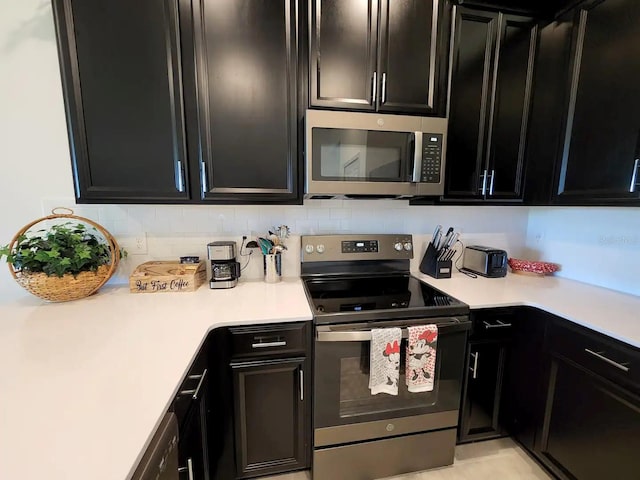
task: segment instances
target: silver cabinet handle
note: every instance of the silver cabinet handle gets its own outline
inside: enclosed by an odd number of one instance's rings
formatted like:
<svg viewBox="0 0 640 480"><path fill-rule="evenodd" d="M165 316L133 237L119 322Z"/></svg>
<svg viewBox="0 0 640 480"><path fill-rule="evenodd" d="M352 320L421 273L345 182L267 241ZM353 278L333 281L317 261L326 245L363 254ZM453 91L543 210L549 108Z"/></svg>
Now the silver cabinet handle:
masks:
<svg viewBox="0 0 640 480"><path fill-rule="evenodd" d="M605 362L625 372L629 372L628 362L620 363L614 361L604 356L602 351L598 352L595 352L585 347L585 352L588 353Z"/></svg>
<svg viewBox="0 0 640 480"><path fill-rule="evenodd" d="M485 169L481 175L482 181L481 194L484 196L486 194L487 180L487 170Z"/></svg>
<svg viewBox="0 0 640 480"><path fill-rule="evenodd" d="M491 173L490 178L489 195L492 196L493 194L494 186L495 170L492 170Z"/></svg>
<svg viewBox="0 0 640 480"><path fill-rule="evenodd" d="M382 85L381 100L381 104L384 104L386 101L386 72L383 72L382 77Z"/></svg>
<svg viewBox="0 0 640 480"><path fill-rule="evenodd" d="M419 132L415 131L417 132L413 132L414 140L414 156L413 163L412 182L416 183L420 182L421 178L422 167L423 149L423 132Z"/></svg>
<svg viewBox="0 0 640 480"><path fill-rule="evenodd" d="M288 342L284 341L276 341L272 342L254 343L253 342L252 347L253 348L260 348L277 347L286 346Z"/></svg>
<svg viewBox="0 0 640 480"><path fill-rule="evenodd" d="M304 373L301 367L299 371L300 391L300 400L303 401L304 401Z"/></svg>
<svg viewBox="0 0 640 480"><path fill-rule="evenodd" d="M505 323L499 320L497 320L495 324L492 324L486 321L482 321L486 329L497 328L501 328L510 327L513 325L510 323Z"/></svg>
<svg viewBox="0 0 640 480"><path fill-rule="evenodd" d="M184 192L184 173L182 163L182 161L177 161L177 178L176 176L177 184L177 190L180 192Z"/></svg>
<svg viewBox="0 0 640 480"><path fill-rule="evenodd" d="M377 98L377 72L375 71L373 72L372 91L372 102L374 106L375 106Z"/></svg>
<svg viewBox="0 0 640 480"><path fill-rule="evenodd" d="M638 186L637 179L637 174L640 162L640 158L636 158L638 159L635 159L633 171L631 180L630 189L630 193L634 193L637 186Z"/></svg>
<svg viewBox="0 0 640 480"><path fill-rule="evenodd" d="M199 380L199 381L195 389L182 390L177 394L181 396L188 395L192 395L192 400L197 400L203 383L207 374L207 369L205 369L201 375L190 375L186 378L192 380Z"/></svg>
<svg viewBox="0 0 640 480"><path fill-rule="evenodd" d="M474 363L473 367L470 367L470 371L472 372L472 378L475 379L477 378L477 371L479 355L479 352L474 352L476 353L471 353L470 356L474 359Z"/></svg>
<svg viewBox="0 0 640 480"><path fill-rule="evenodd" d="M436 81L435 77L437 50L438 40L438 20L441 16L439 14L439 0L433 0L433 7L431 31L431 49L429 63L429 82L428 99L429 107L434 107L434 93ZM452 22L455 23L455 14L452 18ZM453 49L453 40L451 43ZM453 33L451 38L454 38Z"/></svg>
<svg viewBox="0 0 640 480"><path fill-rule="evenodd" d="M206 165L204 161L201 161L201 169L200 167L201 173L201 180L202 192L203 196L207 193L208 189L207 180L207 174Z"/></svg>
<svg viewBox="0 0 640 480"><path fill-rule="evenodd" d="M187 467L179 467L177 472L181 473L188 472L188 480L194 480L193 467L193 462L192 458L188 458L187 461Z"/></svg>

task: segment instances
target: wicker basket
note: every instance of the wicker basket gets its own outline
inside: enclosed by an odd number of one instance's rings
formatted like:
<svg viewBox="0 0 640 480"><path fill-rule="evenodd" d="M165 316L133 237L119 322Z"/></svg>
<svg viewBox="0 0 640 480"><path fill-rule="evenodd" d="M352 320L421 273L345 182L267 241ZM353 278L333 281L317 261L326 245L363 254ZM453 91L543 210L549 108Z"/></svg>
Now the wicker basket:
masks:
<svg viewBox="0 0 640 480"><path fill-rule="evenodd" d="M106 283L115 271L120 260L120 249L114 237L100 225L87 218L74 215L72 210L57 208L52 211L52 215L40 218L24 226L14 237L8 246L12 251L20 236L24 234L33 226L44 221L56 219L69 219L83 222L92 226L102 234L107 242L110 253L110 263L101 266L94 272L90 271L82 272L76 275L66 274L61 277L51 276L41 272L35 273L16 271L11 264L8 268L18 284L35 296L51 302L64 302L84 298L94 293ZM71 213L55 213L59 210L65 210Z"/></svg>

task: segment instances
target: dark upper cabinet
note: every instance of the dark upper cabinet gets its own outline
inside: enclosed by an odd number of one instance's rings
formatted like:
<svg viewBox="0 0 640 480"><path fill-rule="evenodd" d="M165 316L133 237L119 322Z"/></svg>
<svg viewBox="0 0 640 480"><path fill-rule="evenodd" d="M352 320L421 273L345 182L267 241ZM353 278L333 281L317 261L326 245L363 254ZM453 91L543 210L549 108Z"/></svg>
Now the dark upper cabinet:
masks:
<svg viewBox="0 0 640 480"><path fill-rule="evenodd" d="M637 80L640 76L640 30L637 25L640 14L640 3L635 0L587 1L569 17L573 24L570 71L563 142L560 147L561 153L556 169L554 203L593 204L640 204L640 98Z"/></svg>
<svg viewBox="0 0 640 480"><path fill-rule="evenodd" d="M185 141L177 4L172 0L109 1L89 0L53 0L55 17L76 198L80 203L103 202L175 202L189 199L188 172Z"/></svg>
<svg viewBox="0 0 640 480"><path fill-rule="evenodd" d="M238 203L271 202L299 202L300 174L299 159L302 155L298 150L303 114L299 109L299 76L300 26L302 19L296 0L192 0L192 23L187 15L184 31L193 32L185 39L186 51L195 51L195 58L185 56L185 71L196 71L196 77L184 79L193 95L188 98L188 128L192 134L190 146L191 169L199 174L192 176L192 186L200 200Z"/></svg>
<svg viewBox="0 0 640 480"><path fill-rule="evenodd" d="M445 199L496 200L500 201L521 199L523 195L524 164L537 37L537 25L531 18L504 14L499 12L457 8L455 14L451 82Z"/></svg>
<svg viewBox="0 0 640 480"><path fill-rule="evenodd" d="M310 10L310 106L372 111L383 111L434 115L443 114L446 97L446 67L448 54L449 8L448 3L432 0L312 0Z"/></svg>

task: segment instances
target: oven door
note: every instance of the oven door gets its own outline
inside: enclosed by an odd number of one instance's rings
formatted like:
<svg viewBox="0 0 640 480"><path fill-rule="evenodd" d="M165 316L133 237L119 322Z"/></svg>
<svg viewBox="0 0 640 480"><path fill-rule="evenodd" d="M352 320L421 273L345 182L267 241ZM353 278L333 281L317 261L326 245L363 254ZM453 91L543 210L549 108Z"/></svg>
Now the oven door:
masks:
<svg viewBox="0 0 640 480"><path fill-rule="evenodd" d="M467 317L441 318L394 321L380 321L356 324L324 325L316 327L314 388L314 443L316 447L437 429L457 427L467 334L470 327ZM402 340L399 389L398 396L385 394L371 395L368 385L369 379L370 335L371 328L400 327L437 323L438 327L434 389L430 392L410 393L406 385L405 372L406 338Z"/></svg>

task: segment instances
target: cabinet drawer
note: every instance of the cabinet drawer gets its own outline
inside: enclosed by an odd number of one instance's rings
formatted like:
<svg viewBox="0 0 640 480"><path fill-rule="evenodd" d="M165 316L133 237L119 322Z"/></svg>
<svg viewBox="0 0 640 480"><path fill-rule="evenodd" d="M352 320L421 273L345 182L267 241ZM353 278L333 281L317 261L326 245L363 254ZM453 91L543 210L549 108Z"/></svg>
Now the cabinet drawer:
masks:
<svg viewBox="0 0 640 480"><path fill-rule="evenodd" d="M516 310L509 308L477 310L471 311L472 325L472 329L470 337L471 340L490 339L506 339L511 337L516 318Z"/></svg>
<svg viewBox="0 0 640 480"><path fill-rule="evenodd" d="M273 357L297 355L305 355L307 346L307 333L308 329L306 323L295 323L291 324L267 325L245 327L234 327L229 329L230 334L231 354L232 359L245 358L254 358L266 356Z"/></svg>
<svg viewBox="0 0 640 480"><path fill-rule="evenodd" d="M630 387L636 391L640 391L640 351L610 338L584 328L572 325L567 322L554 322L550 330L549 345L551 352L572 361L594 373L621 385Z"/></svg>

